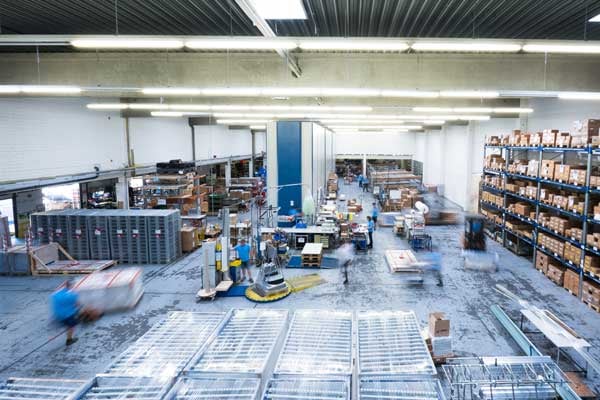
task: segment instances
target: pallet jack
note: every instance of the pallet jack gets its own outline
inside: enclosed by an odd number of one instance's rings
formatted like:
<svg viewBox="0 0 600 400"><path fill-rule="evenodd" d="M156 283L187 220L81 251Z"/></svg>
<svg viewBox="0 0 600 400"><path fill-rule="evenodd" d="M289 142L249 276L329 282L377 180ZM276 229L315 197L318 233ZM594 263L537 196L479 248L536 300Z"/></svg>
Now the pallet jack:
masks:
<svg viewBox="0 0 600 400"><path fill-rule="evenodd" d="M464 265L466 269L486 271L496 271L498 262L498 254L491 254L486 252L486 240L484 232L485 222L484 218L479 215L466 215L465 220L463 240L463 248L462 255L464 259Z"/></svg>
<svg viewBox="0 0 600 400"><path fill-rule="evenodd" d="M287 297L292 291L290 285L285 281L282 270L283 264L278 252L279 246L279 242L273 242L269 241L265 243L265 250L267 262L260 267L254 284L250 286L246 289L245 296L250 300L256 302L273 302Z"/></svg>

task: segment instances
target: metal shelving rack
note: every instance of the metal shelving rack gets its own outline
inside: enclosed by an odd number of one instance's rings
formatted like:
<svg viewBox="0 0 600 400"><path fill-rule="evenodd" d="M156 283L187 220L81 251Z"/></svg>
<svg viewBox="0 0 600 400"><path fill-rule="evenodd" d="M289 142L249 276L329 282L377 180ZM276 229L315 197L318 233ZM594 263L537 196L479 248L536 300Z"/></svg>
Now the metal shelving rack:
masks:
<svg viewBox="0 0 600 400"><path fill-rule="evenodd" d="M353 325L352 313L321 310L300 310L295 312L282 350L279 357L274 373L279 374L332 375L351 375L353 354L352 347Z"/></svg>
<svg viewBox="0 0 600 400"><path fill-rule="evenodd" d="M600 149L590 147L576 148L549 147L537 146L530 147L497 145L486 145L484 147L484 159L488 154L488 150L499 150L505 159L504 171L491 170L484 168L483 175L491 175L502 176L504 188L509 178L526 180L537 184L537 193L535 199L531 199L483 184L482 184L479 191L501 192L504 197L503 208L481 200L479 204L479 212L483 208L492 208L502 213L502 224L493 224L502 232L502 246L507 247L507 233L515 236L524 243L531 246L534 260L538 251L545 253L557 261L563 266L576 272L580 275L579 286L579 299L582 299L584 277L600 284L600 278L591 274L583 269L584 260L586 253L600 256L600 252L587 246L587 234L591 224L600 224L600 222L589 217L591 195L600 195L600 189L590 187L590 179L592 172L593 156L600 156ZM581 222L582 236L582 241L566 240L582 250L579 265L574 265L558 255L548 251L537 245L538 232L547 233L561 239L568 239L547 229L537 223L541 210L550 210L561 215ZM560 157L561 163L565 162L566 155L570 153L584 156L586 163L586 184L581 186L541 178L541 163L545 154L554 154ZM539 201L542 185L547 185L579 194L584 194L584 213L580 214L553 206ZM507 172L513 153L518 151L537 152L538 156L538 166L537 177L526 176ZM507 211L507 196L515 197L521 200L526 201L535 206L535 219L526 218ZM519 235L507 229L505 225L507 216L516 218L532 226L533 238L529 239Z"/></svg>
<svg viewBox="0 0 600 400"><path fill-rule="evenodd" d="M254 378L199 377L192 378L180 378L166 396L164 400L213 400L217 399L224 400L258 400L260 385L260 379Z"/></svg>
<svg viewBox="0 0 600 400"><path fill-rule="evenodd" d="M105 376L131 376L135 377L150 376L162 376L166 375L175 376L180 373L188 362L204 345L226 318L227 313L172 312L166 319L156 324L116 359L106 371Z"/></svg>
<svg viewBox="0 0 600 400"><path fill-rule="evenodd" d="M22 400L27 399L32 400L36 399L43 400L61 400L71 398L85 388L86 381L82 380L50 379L22 378L9 378L4 384L0 384L0 398L7 400Z"/></svg>
<svg viewBox="0 0 600 400"><path fill-rule="evenodd" d="M381 312L358 312L358 372L362 378L369 375L403 375L407 377L411 376L432 376L436 374L436 370L425 342L421 335L418 321L414 312L394 311L385 311Z"/></svg>

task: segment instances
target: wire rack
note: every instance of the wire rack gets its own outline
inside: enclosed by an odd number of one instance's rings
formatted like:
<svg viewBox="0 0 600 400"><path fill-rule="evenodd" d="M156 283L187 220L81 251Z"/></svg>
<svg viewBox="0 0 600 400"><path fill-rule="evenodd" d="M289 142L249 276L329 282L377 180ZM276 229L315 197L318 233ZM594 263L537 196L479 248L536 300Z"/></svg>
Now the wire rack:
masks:
<svg viewBox="0 0 600 400"><path fill-rule="evenodd" d="M263 400L301 399L306 400L350 400L350 389L349 378L333 378L329 379L325 378L320 379L313 377L309 377L293 376L295 377L278 378L269 380L263 396Z"/></svg>
<svg viewBox="0 0 600 400"><path fill-rule="evenodd" d="M275 370L275 374L295 374L328 375L334 374L345 375L350 375L352 371L352 312L342 312L315 310L303 310L295 312L281 353Z"/></svg>
<svg viewBox="0 0 600 400"><path fill-rule="evenodd" d="M0 384L0 399L7 400L18 399L22 400L27 399L59 400L66 399L74 395L81 390L86 381L80 380L46 379L22 378L9 378L4 384Z"/></svg>
<svg viewBox="0 0 600 400"><path fill-rule="evenodd" d="M394 375L398 374L415 375L435 375L436 371L424 340L421 335L418 321L414 312L394 311L385 311L381 312L362 312L358 314L358 335L359 371L360 375Z"/></svg>
<svg viewBox="0 0 600 400"><path fill-rule="evenodd" d="M287 320L288 311L280 310L271 310L242 309L234 310L231 317L208 346L205 351L201 353L191 362L187 373L229 373L256 374L260 377L264 371L269 361L274 348L281 336Z"/></svg>
<svg viewBox="0 0 600 400"><path fill-rule="evenodd" d="M456 359L450 364L443 366L444 374L451 386L453 398L458 399L547 399L559 397L556 391L557 386L566 384L566 379L556 364L549 357L499 357L497 358L478 358Z"/></svg>
<svg viewBox="0 0 600 400"><path fill-rule="evenodd" d="M360 380L358 395L358 400L375 399L400 400L446 400L440 384L439 380L406 380L396 377L373 377Z"/></svg>
<svg viewBox="0 0 600 400"><path fill-rule="evenodd" d="M173 312L164 320L155 325L123 353L118 358L106 371L106 375L119 376L176 376L193 356L203 347L211 335L224 319L226 313Z"/></svg>
<svg viewBox="0 0 600 400"><path fill-rule="evenodd" d="M87 389L77 398L81 400L123 400L127 399L146 400L161 400L165 395L172 382L166 381L158 381L150 378L114 377L103 377L99 376L94 379Z"/></svg>
<svg viewBox="0 0 600 400"><path fill-rule="evenodd" d="M165 400L207 400L211 399L228 400L257 400L259 392L260 379L256 378L243 378L207 377L195 377L193 378L185 378L178 380L174 386L165 398Z"/></svg>

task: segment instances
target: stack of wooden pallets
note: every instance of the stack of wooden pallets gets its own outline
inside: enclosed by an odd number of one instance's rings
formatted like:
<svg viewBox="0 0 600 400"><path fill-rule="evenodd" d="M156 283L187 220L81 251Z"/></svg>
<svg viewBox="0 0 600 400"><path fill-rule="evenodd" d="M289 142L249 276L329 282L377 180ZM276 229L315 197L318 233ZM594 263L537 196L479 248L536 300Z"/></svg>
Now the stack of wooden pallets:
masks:
<svg viewBox="0 0 600 400"><path fill-rule="evenodd" d="M385 253L385 257L391 272L393 273L400 272L421 272L421 269L413 266L417 261L417 260L413 252L409 250L387 250Z"/></svg>
<svg viewBox="0 0 600 400"><path fill-rule="evenodd" d="M306 267L320 267L322 258L323 248L323 243L306 243L301 253L302 265Z"/></svg>

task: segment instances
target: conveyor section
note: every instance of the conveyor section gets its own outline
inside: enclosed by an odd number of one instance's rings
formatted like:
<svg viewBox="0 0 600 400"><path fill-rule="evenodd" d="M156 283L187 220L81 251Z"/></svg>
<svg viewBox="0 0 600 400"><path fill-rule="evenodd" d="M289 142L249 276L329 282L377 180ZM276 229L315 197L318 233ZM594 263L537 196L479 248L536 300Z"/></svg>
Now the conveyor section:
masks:
<svg viewBox="0 0 600 400"><path fill-rule="evenodd" d="M270 310L242 309L234 310L231 317L204 351L198 355L187 370L188 374L201 373L229 373L256 374L261 377L271 357L274 348L281 336L287 321L287 311L279 310Z"/></svg>
<svg viewBox="0 0 600 400"><path fill-rule="evenodd" d="M275 370L275 374L346 375L351 375L352 371L352 313L320 310L301 310L294 313L290 328Z"/></svg>
<svg viewBox="0 0 600 400"><path fill-rule="evenodd" d="M360 375L395 375L399 374L420 376L425 375L429 376L437 374L434 365L424 340L421 335L418 321L414 312L394 311L385 311L381 312L362 312L358 314L358 333L359 371Z"/></svg>
<svg viewBox="0 0 600 400"><path fill-rule="evenodd" d="M262 400L295 400L299 399L308 400L350 400L350 386L348 378L326 378L304 377L299 376L285 378L271 379L268 383Z"/></svg>
<svg viewBox="0 0 600 400"><path fill-rule="evenodd" d="M258 400L260 380L256 378L240 378L210 377L204 378L200 377L179 379L165 399L166 400Z"/></svg>
<svg viewBox="0 0 600 400"><path fill-rule="evenodd" d="M65 400L79 392L85 383L85 381L81 380L49 379L19 378L9 378L5 383L0 385L0 399L5 400L38 400Z"/></svg>
<svg viewBox="0 0 600 400"><path fill-rule="evenodd" d="M204 345L225 317L226 313L173 312L164 320L156 324L116 359L106 372L106 375L117 376L176 376L192 358Z"/></svg>

